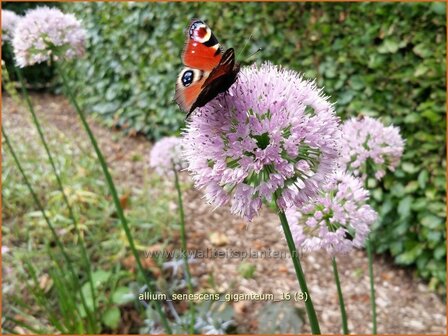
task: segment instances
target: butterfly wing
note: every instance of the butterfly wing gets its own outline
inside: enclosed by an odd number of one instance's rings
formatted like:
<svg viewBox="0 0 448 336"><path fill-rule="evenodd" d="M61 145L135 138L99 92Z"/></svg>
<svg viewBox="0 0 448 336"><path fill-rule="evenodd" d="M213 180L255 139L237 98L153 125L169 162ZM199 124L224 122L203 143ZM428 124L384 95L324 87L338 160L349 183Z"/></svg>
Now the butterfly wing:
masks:
<svg viewBox="0 0 448 336"><path fill-rule="evenodd" d="M187 112L187 117L197 107L203 106L218 95L219 93L224 92L235 82L239 69L239 65L235 63L235 56L234 51L231 47L224 54L218 41L209 27L202 20L193 20L191 23L187 32L187 39L182 58L183 62L186 66L179 75L176 84L175 100L181 109Z"/></svg>
<svg viewBox="0 0 448 336"><path fill-rule="evenodd" d="M175 96L175 100L181 109L186 112L189 112L199 96L202 90L202 86L205 82L206 78L204 71L192 68L185 67L181 72L177 80Z"/></svg>
<svg viewBox="0 0 448 336"><path fill-rule="evenodd" d="M188 67L193 68L200 69L204 71L212 71L219 63L222 57L222 50L220 44L211 30L202 20L192 20L187 31L187 37L185 47L182 56L183 63Z"/></svg>
<svg viewBox="0 0 448 336"><path fill-rule="evenodd" d="M203 87L210 85L210 83L216 80L220 77L230 75L234 71L235 65L235 54L233 48L228 48L223 55L218 65L211 72L207 78L202 86ZM227 86L222 92L226 91L228 88ZM238 71L239 69L239 65L237 65Z"/></svg>
<svg viewBox="0 0 448 336"><path fill-rule="evenodd" d="M186 41L184 50L182 54L182 60L186 67L181 72L178 77L176 84L175 100L183 111L189 112L199 96L206 78L214 68L218 66L222 57L222 50L220 44L211 30L202 20L193 19L190 24L186 34Z"/></svg>

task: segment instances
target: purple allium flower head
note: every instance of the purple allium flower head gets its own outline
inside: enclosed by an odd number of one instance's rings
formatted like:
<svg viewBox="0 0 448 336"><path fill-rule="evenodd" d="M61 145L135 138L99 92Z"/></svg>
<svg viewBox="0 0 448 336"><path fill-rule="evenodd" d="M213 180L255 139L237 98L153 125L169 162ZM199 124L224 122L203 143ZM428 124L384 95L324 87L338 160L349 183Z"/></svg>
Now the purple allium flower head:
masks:
<svg viewBox="0 0 448 336"><path fill-rule="evenodd" d="M84 53L85 31L81 26L80 22L74 15L61 13L60 9L44 7L40 7L29 11L18 23L14 33L13 44L16 62L18 66L23 67L47 61L53 55L56 60L62 58L69 59L80 56Z"/></svg>
<svg viewBox="0 0 448 336"><path fill-rule="evenodd" d="M341 163L342 167L352 172L357 176L361 176L364 181L370 174L374 174L374 177L378 180L382 179L385 174L386 169L393 171L399 163L404 149L404 142L399 132L399 128L392 126L385 126L379 121L370 117L365 117L361 118L352 118L348 120L343 124L341 134Z"/></svg>
<svg viewBox="0 0 448 336"><path fill-rule="evenodd" d="M369 232L371 224L376 220L378 214L367 204L368 198L368 191L363 188L362 180L342 171L338 170L315 197L301 207L287 209L286 214L294 240L298 249L306 252L324 249L331 255L349 252L355 247L362 247Z"/></svg>
<svg viewBox="0 0 448 336"><path fill-rule="evenodd" d="M167 175L169 176L173 174L173 168L179 171L186 168L186 163L183 157L183 153L182 139L177 137L165 137L155 143L150 153L150 161L149 163L150 167L155 168L156 172L160 175Z"/></svg>
<svg viewBox="0 0 448 336"><path fill-rule="evenodd" d="M230 203L232 212L251 220L258 212L264 199L270 201L276 193L278 206L284 210L291 206L298 206L314 195L327 176L333 169L338 153L336 140L339 132L338 121L331 104L314 83L305 80L296 72L266 63L260 66L254 65L242 69L236 82L226 93L222 94L194 113L184 132L186 158L188 162L188 167L198 188L204 189L207 200L216 206Z"/></svg>
<svg viewBox="0 0 448 336"><path fill-rule="evenodd" d="M2 45L4 41L11 41L13 37L15 27L20 20L22 18L10 10L2 10L1 12L2 28Z"/></svg>

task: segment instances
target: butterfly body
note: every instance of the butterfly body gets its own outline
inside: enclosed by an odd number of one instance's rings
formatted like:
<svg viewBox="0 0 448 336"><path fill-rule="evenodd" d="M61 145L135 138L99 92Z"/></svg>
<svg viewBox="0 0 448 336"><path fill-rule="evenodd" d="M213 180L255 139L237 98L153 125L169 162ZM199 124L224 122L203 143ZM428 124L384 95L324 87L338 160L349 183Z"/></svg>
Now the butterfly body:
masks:
<svg viewBox="0 0 448 336"><path fill-rule="evenodd" d="M187 117L197 108L205 105L219 94L227 91L233 84L236 80L240 69L239 65L235 60L235 54L233 48L228 49L224 52L210 28L202 20L193 20L188 28L186 45L182 55L183 62L186 67L182 70L178 77L176 84L176 92L175 99L181 109L187 112Z"/></svg>

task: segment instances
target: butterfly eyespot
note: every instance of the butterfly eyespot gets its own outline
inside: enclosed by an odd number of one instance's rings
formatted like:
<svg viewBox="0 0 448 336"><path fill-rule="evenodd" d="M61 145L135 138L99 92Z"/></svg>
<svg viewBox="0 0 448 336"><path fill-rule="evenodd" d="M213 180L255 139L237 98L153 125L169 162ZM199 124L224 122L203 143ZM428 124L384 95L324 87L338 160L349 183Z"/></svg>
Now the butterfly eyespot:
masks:
<svg viewBox="0 0 448 336"><path fill-rule="evenodd" d="M201 43L205 43L209 41L212 37L212 33L209 27L202 21L197 21L193 23L192 23L191 27L189 31L189 35L192 40Z"/></svg>
<svg viewBox="0 0 448 336"><path fill-rule="evenodd" d="M181 79L183 86L188 87L192 83L194 78L194 74L192 70L186 70L182 76L182 79Z"/></svg>
<svg viewBox="0 0 448 336"><path fill-rule="evenodd" d="M235 60L235 54L233 48L228 49L224 52L215 36L209 27L202 20L193 20L190 25L186 35L186 43L182 55L182 61L185 66L178 76L176 82L176 86L175 99L180 108L187 113L186 118L197 108L204 106L222 92L226 92L236 82L239 71L239 65Z"/></svg>

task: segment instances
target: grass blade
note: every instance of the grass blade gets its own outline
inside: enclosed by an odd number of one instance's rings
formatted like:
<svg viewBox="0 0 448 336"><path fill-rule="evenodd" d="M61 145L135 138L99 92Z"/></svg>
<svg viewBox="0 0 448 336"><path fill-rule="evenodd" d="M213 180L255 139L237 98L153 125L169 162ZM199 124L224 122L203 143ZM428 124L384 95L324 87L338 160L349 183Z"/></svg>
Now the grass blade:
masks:
<svg viewBox="0 0 448 336"><path fill-rule="evenodd" d="M78 278L71 261L60 239L51 222L46 214L44 209L38 197L30 183L14 150L12 146L5 130L2 125L2 133L8 148L21 174L28 189L31 194L34 201L37 206L42 214L45 221L50 229L57 246L60 250L72 276L77 285L77 288L81 288ZM92 318L91 314L88 314L89 328L88 327L90 333L95 333L95 328L91 326L96 325ZM80 292L82 303L86 310L87 313L88 307L82 291Z"/></svg>
<svg viewBox="0 0 448 336"><path fill-rule="evenodd" d="M23 98L24 97L32 117L33 122L38 132L40 138L48 157L51 166L64 201L67 207L69 214L74 226L76 234L78 238L82 258L86 268L92 296L94 304L94 313L98 312L97 311L95 296L95 292L92 277L92 269L83 238L80 232L77 221L72 208L65 192L61 178L58 172L52 155L38 119L34 109L33 105L26 89L25 84L21 70L15 66L16 73L19 79L21 85Z"/></svg>
<svg viewBox="0 0 448 336"><path fill-rule="evenodd" d="M71 89L64 72L59 63L56 62L56 67L61 78L67 95L74 106L77 113L81 120L83 126L93 146L102 169L114 203L120 222L124 230L132 252L137 264L139 270L144 279L147 286L151 293L155 293L155 288L152 282L147 279L145 272L138 253L126 218L122 209L116 188L104 157L98 145L95 137L85 117L83 112L79 106ZM171 327L169 326L168 321L162 309L160 302L156 301L152 301L161 319L163 325L166 332L170 334L172 333Z"/></svg>
<svg viewBox="0 0 448 336"><path fill-rule="evenodd" d="M334 256L332 259L333 272L337 288L339 304L340 306L342 324L343 334L348 335L349 333L347 321L347 316L344 301L341 287L340 283L338 270L337 267L336 259Z"/></svg>
<svg viewBox="0 0 448 336"><path fill-rule="evenodd" d="M368 262L369 269L370 287L370 297L372 313L372 334L377 334L377 323L376 310L375 289L374 283L373 262L373 256L372 245L370 237L368 237L366 242L367 246Z"/></svg>
<svg viewBox="0 0 448 336"><path fill-rule="evenodd" d="M191 277L191 273L189 267L188 261L186 237L185 226L185 218L183 205L182 194L181 190L177 171L173 163L173 168L175 180L175 186L177 191L178 199L179 214L180 218L181 247L182 251L181 252L184 264L189 294L193 294L193 287ZM194 334L195 314L195 308L193 300L189 300L189 308L191 316L190 325L190 334Z"/></svg>

